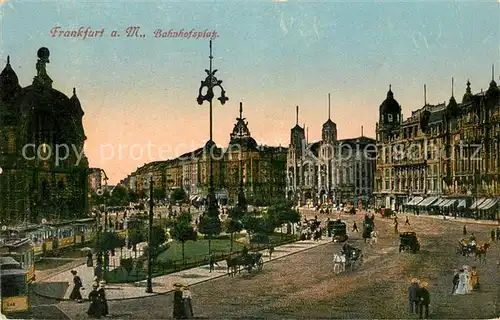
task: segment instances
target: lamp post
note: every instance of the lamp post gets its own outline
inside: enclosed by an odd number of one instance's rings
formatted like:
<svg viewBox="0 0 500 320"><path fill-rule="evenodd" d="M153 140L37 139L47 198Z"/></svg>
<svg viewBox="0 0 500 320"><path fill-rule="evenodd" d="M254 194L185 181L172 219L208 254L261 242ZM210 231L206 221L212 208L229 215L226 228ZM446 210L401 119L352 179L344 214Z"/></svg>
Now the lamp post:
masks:
<svg viewBox="0 0 500 320"><path fill-rule="evenodd" d="M209 69L204 69L208 76L201 83L197 100L198 104L202 105L204 101L209 101L210 127L210 139L207 145L213 146L213 124L212 101L214 97L213 89L218 86L221 90L221 95L218 99L223 106L229 98L225 96L225 90L221 85L223 80L219 80L214 76L218 69L212 70L212 39L209 43L210 53L209 57L210 61ZM218 211L216 202L213 177L213 167L212 150L210 150L209 163L209 178L208 201L207 212L212 216L218 215ZM202 89L206 87L207 91L205 95L202 94Z"/></svg>
<svg viewBox="0 0 500 320"><path fill-rule="evenodd" d="M153 195L153 176L151 173L149 184L149 210L148 233L148 255L147 280L146 293L153 293L152 284L152 252L153 252L151 244L152 244L152 237L153 215L153 208L154 204Z"/></svg>
<svg viewBox="0 0 500 320"><path fill-rule="evenodd" d="M240 180L238 198L238 206L240 206L240 208L245 209L247 208L247 205L244 191L243 180L243 161L241 151L239 156L240 168Z"/></svg>

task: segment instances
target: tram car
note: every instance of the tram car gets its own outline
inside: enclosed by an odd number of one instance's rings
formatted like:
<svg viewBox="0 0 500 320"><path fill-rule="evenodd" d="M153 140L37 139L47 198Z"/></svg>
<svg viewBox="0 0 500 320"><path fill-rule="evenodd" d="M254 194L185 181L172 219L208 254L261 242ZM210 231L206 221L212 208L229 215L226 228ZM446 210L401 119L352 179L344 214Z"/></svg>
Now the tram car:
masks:
<svg viewBox="0 0 500 320"><path fill-rule="evenodd" d="M11 233L11 237L2 239L3 242L0 245L0 258L11 258L15 260L25 272L26 280L25 278L26 283L32 283L35 279L35 261L34 246L31 240L27 238L17 238Z"/></svg>
<svg viewBox="0 0 500 320"><path fill-rule="evenodd" d="M28 284L27 279L28 278L27 273L20 263L13 258L8 256L0 256L0 283L1 289L0 293L1 307L1 313L4 315L14 315L17 313L27 312L29 309Z"/></svg>
<svg viewBox="0 0 500 320"><path fill-rule="evenodd" d="M332 242L337 243L344 242L348 239L347 232L347 227L346 223L340 220L337 220L333 221L328 221L327 225L327 229L331 234L332 238Z"/></svg>

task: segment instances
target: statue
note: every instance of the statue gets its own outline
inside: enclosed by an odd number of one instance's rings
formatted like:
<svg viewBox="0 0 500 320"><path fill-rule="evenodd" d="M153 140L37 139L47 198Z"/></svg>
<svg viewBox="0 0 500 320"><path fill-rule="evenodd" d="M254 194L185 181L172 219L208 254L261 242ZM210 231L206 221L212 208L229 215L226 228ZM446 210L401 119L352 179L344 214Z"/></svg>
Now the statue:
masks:
<svg viewBox="0 0 500 320"><path fill-rule="evenodd" d="M36 64L37 74L34 79L34 83L41 85L45 85L51 87L51 85L53 81L52 80L48 75L46 71L46 64L50 62L49 58L50 54L49 50L47 48L43 47L38 50L37 54L39 59L38 59Z"/></svg>

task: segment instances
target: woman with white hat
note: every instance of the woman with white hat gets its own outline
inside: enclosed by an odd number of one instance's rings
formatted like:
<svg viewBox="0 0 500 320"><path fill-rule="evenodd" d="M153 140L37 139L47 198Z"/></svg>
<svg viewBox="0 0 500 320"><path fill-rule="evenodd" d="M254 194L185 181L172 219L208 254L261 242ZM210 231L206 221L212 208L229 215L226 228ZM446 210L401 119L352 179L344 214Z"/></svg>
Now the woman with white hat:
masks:
<svg viewBox="0 0 500 320"><path fill-rule="evenodd" d="M184 313L187 318L192 318L193 316L192 297L189 288L187 284L186 283L183 287L183 290L182 297L184 309Z"/></svg>

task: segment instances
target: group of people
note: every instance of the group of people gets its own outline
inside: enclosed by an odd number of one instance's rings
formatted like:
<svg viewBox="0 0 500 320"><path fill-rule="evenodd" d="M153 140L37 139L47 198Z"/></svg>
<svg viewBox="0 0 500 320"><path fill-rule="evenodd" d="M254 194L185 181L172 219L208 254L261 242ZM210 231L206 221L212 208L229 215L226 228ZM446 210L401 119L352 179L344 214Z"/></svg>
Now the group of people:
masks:
<svg viewBox="0 0 500 320"><path fill-rule="evenodd" d="M410 314L418 314L420 318L428 318L429 313L430 301L430 294L428 288L428 282L421 282L417 279L413 278L409 287L408 290L409 310Z"/></svg>
<svg viewBox="0 0 500 320"><path fill-rule="evenodd" d="M467 294L472 291L479 289L479 281L477 268L474 266L470 270L468 266L464 266L459 270L454 270L452 294Z"/></svg>
<svg viewBox="0 0 500 320"><path fill-rule="evenodd" d="M176 283L174 286L175 289L173 303L174 306L173 311L173 319L188 319L194 317L193 310L191 293L187 284Z"/></svg>
<svg viewBox="0 0 500 320"><path fill-rule="evenodd" d="M90 305L87 311L88 315L93 318L99 318L102 316L107 316L109 313L105 290L105 281L99 281L94 277L93 288L89 294L88 299L90 301ZM82 281L75 270L71 270L71 274L73 275L73 281L74 285L72 290L70 294L70 299L82 303L83 299L81 291L85 289L83 286Z"/></svg>

